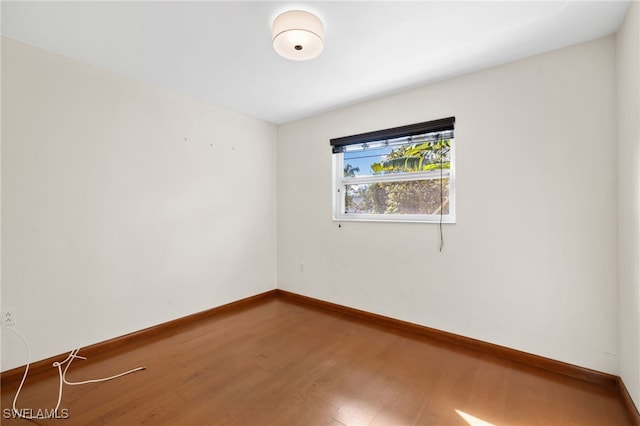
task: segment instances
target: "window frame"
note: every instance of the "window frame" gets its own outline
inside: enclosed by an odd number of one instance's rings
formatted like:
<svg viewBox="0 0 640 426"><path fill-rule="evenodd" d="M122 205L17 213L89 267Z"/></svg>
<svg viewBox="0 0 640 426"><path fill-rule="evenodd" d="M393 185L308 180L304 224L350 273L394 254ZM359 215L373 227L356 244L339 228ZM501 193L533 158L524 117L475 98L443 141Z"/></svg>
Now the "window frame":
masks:
<svg viewBox="0 0 640 426"><path fill-rule="evenodd" d="M429 131L428 126L446 120L454 121L453 117L432 122L422 123L331 140L334 150L332 157L332 182L333 186L332 207L332 221L379 222L426 223L456 223L456 200L455 193L456 149L455 132L452 137L449 156L450 164L449 168L406 173L373 175L349 177L344 177L344 153L340 150L336 150L334 141L345 140L350 140L349 145L357 144L353 140L363 140L363 143L385 140L390 138L384 137L386 132L396 137L414 136L419 134L434 133L442 130ZM403 182L440 179L440 178L449 179L448 214L391 214L383 213L379 214L345 213L346 186L350 185L379 183L390 182ZM409 134L402 134L402 129L410 129ZM426 128L426 131L414 131Z"/></svg>

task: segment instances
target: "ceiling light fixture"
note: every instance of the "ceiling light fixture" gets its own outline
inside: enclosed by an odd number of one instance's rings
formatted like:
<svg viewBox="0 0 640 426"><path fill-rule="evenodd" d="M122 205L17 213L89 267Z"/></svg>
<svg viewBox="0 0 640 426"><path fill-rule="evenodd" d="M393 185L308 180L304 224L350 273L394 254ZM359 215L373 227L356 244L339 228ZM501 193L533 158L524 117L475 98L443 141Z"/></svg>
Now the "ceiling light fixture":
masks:
<svg viewBox="0 0 640 426"><path fill-rule="evenodd" d="M322 21L316 16L308 12L299 10L293 10L281 14L275 18L272 28L273 46L277 53L286 58L291 60L302 61L312 59L316 57L322 52L324 45L324 29Z"/></svg>

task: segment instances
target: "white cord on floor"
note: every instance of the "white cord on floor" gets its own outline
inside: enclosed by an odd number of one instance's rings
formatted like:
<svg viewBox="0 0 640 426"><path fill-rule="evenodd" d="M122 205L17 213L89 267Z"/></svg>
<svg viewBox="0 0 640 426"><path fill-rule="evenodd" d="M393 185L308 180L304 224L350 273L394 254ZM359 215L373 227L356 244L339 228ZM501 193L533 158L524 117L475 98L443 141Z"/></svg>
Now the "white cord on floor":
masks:
<svg viewBox="0 0 640 426"><path fill-rule="evenodd" d="M138 371L144 370L147 367L138 367L113 376L97 379L93 379L77 382L70 382L66 380L66 374L74 358L85 359L87 358L77 355L79 348L71 352L67 358L63 361L54 363L53 365L58 368L63 382L68 385L78 385L90 383L96 383L110 380L121 377L128 374ZM64 370L60 371L63 364L68 361L68 363Z"/></svg>
<svg viewBox="0 0 640 426"><path fill-rule="evenodd" d="M63 383L69 385L78 385L90 383L96 383L111 380L138 371L144 370L147 367L140 367L112 376L104 378L87 380L78 382L70 382L66 380L66 374L73 360L77 358L84 359L87 358L77 355L80 349L73 349L66 359L61 362L54 362L52 366L57 367L59 375L59 388L57 404L53 412L57 415L61 403L63 388ZM3 326L3 330L11 330L20 337L26 347L27 355L27 361L23 377L13 400L13 414L24 419L41 419L41 417L24 415L23 412L16 408L17 400L25 382L28 372L30 364L30 348L26 339L21 333L14 329L9 327ZM67 364L63 371L62 367L66 362Z"/></svg>

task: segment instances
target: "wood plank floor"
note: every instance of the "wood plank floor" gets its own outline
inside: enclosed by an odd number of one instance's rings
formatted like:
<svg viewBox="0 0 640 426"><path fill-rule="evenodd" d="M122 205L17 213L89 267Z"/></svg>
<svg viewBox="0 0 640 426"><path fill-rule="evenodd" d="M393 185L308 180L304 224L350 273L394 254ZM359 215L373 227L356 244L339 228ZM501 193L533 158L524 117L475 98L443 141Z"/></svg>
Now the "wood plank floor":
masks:
<svg viewBox="0 0 640 426"><path fill-rule="evenodd" d="M238 310L219 314L84 360L76 360L68 372L68 380L77 381L107 376L142 365L148 369L112 381L65 387L61 407L68 410L68 419L31 421L2 418L2 425L38 424L47 425L420 425L470 426L535 425L567 426L631 425L615 389L535 369L459 347L376 325L342 315L272 298ZM28 377L17 408L50 409L55 406L58 388L57 370ZM11 406L18 382L1 383L3 416Z"/></svg>

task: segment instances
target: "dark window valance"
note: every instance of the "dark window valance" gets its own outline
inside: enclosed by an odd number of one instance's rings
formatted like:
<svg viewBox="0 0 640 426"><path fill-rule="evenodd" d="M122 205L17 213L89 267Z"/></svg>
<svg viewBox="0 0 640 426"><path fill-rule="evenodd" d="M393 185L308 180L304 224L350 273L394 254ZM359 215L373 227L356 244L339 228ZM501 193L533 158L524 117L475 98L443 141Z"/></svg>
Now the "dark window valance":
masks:
<svg viewBox="0 0 640 426"><path fill-rule="evenodd" d="M407 137L422 134L447 131L454 131L455 116L441 119L381 130L331 139L330 142L334 153L343 152L345 146L403 137Z"/></svg>

